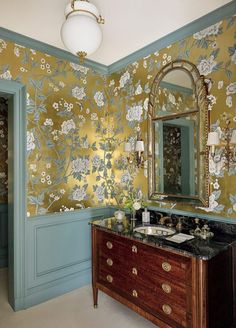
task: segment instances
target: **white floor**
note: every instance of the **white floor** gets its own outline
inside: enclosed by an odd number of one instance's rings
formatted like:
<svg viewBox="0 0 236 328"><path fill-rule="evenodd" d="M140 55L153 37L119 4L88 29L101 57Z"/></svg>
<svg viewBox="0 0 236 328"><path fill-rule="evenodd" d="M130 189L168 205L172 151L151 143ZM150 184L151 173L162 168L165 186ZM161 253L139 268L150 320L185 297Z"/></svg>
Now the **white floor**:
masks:
<svg viewBox="0 0 236 328"><path fill-rule="evenodd" d="M111 328L157 328L156 326L140 316L101 292L99 292L99 297L98 308L94 309L92 305L92 296L91 287L87 286L46 302L23 311L14 312L7 301L7 269L0 269L0 328Z"/></svg>

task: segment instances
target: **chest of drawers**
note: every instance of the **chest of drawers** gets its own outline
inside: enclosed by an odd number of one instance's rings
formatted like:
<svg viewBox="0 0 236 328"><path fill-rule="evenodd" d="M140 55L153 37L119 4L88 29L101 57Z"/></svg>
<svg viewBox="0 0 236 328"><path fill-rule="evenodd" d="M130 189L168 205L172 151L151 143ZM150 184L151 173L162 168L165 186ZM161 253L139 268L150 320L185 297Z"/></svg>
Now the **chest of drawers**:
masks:
<svg viewBox="0 0 236 328"><path fill-rule="evenodd" d="M231 256L230 251L222 253L211 261L205 261L170 250L160 248L98 228L94 225L92 229L93 271L93 285L94 305L97 306L98 290L99 289L131 308L154 323L161 328L180 328L184 327L201 328L224 328L233 327L233 316L232 305L232 278L228 270L231 263ZM219 306L214 298L221 296L217 301L222 302L222 297L225 297L226 306ZM223 261L225 272L221 272L219 278L217 272ZM214 287L209 280L210 274L214 280Z"/></svg>

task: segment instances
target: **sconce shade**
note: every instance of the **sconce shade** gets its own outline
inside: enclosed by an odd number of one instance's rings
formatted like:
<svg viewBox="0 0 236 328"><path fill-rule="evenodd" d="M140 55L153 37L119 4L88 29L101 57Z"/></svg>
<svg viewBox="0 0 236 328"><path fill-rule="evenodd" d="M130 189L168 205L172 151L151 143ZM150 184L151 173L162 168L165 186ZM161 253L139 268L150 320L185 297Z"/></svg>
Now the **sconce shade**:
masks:
<svg viewBox="0 0 236 328"><path fill-rule="evenodd" d="M124 151L127 152L131 152L132 150L132 146L130 142L126 142L124 145Z"/></svg>
<svg viewBox="0 0 236 328"><path fill-rule="evenodd" d="M231 138L230 143L235 145L236 143L236 129L234 129L232 133L232 134Z"/></svg>
<svg viewBox="0 0 236 328"><path fill-rule="evenodd" d="M144 142L141 140L137 140L135 147L135 150L139 152L143 152L144 150Z"/></svg>
<svg viewBox="0 0 236 328"><path fill-rule="evenodd" d="M65 12L66 20L63 24L61 30L61 38L66 48L72 53L79 56L86 56L91 54L96 51L99 47L102 41L102 32L100 27L98 21L99 14L97 8L92 4L86 1L76 0L72 7L72 3L70 3L66 6Z"/></svg>
<svg viewBox="0 0 236 328"><path fill-rule="evenodd" d="M220 143L219 136L217 132L210 132L208 133L207 146L212 146L219 145Z"/></svg>

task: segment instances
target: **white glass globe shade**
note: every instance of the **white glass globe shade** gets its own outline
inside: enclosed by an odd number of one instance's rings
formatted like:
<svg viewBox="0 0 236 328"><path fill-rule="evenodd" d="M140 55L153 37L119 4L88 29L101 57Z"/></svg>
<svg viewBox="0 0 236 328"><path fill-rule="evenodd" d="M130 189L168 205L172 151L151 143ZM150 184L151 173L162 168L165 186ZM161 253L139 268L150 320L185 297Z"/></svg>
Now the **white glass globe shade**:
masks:
<svg viewBox="0 0 236 328"><path fill-rule="evenodd" d="M78 52L86 52L87 56L91 54L97 50L101 44L102 40L102 32L100 27L96 20L91 17L84 15L71 15L63 24L61 30L61 37L64 44L67 49L74 54L78 56Z"/></svg>

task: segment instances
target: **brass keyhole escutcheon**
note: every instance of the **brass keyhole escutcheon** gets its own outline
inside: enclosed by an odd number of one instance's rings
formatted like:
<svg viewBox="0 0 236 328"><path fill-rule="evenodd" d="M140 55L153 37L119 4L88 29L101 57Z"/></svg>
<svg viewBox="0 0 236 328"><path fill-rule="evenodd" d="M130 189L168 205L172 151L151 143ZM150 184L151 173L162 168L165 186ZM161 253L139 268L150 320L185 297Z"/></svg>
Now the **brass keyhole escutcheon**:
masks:
<svg viewBox="0 0 236 328"><path fill-rule="evenodd" d="M133 267L132 270L132 274L137 275L138 275L138 271L137 268Z"/></svg>
<svg viewBox="0 0 236 328"><path fill-rule="evenodd" d="M112 266L113 264L113 260L109 258L108 257L107 261L106 261L108 266Z"/></svg>
<svg viewBox="0 0 236 328"><path fill-rule="evenodd" d="M136 290L133 290L132 294L134 298L135 296L137 299L138 295L138 294Z"/></svg>
<svg viewBox="0 0 236 328"><path fill-rule="evenodd" d="M168 315L170 315L172 312L172 308L168 305L166 304L165 303L162 307L163 312Z"/></svg>
<svg viewBox="0 0 236 328"><path fill-rule="evenodd" d="M167 272L171 271L171 265L167 262L163 262L162 265L163 270Z"/></svg>
<svg viewBox="0 0 236 328"><path fill-rule="evenodd" d="M168 294L171 293L171 286L167 284L163 283L162 286L163 291Z"/></svg>
<svg viewBox="0 0 236 328"><path fill-rule="evenodd" d="M111 275L107 275L107 277L106 278L109 283L112 283L113 281L113 277Z"/></svg>
<svg viewBox="0 0 236 328"><path fill-rule="evenodd" d="M112 241L111 243L109 240L106 244L106 245L108 249L112 249L113 247Z"/></svg>
<svg viewBox="0 0 236 328"><path fill-rule="evenodd" d="M133 253L137 253L138 251L137 247L134 245L132 247L132 251Z"/></svg>

